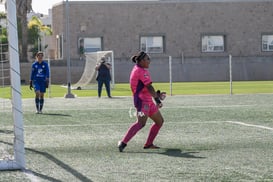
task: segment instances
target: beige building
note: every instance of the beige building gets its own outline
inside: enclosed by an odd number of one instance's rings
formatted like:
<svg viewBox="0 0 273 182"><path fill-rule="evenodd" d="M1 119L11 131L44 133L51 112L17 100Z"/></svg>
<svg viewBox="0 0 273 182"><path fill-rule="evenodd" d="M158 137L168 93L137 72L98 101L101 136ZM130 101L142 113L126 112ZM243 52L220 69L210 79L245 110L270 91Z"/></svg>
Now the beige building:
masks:
<svg viewBox="0 0 273 182"><path fill-rule="evenodd" d="M232 55L234 80L273 80L273 74L271 70L273 66L273 0L190 0L165 1L69 1L69 41L66 40L66 1L55 5L52 9L53 48L55 59L61 61L67 59L67 42L70 42L69 53L73 65L72 74L72 82L76 82L82 74L73 72L73 70L82 71L83 64L81 58L81 53L102 50L113 50L115 59L115 74L116 82L127 82L132 64L129 59L132 55L140 50L148 52L152 58L151 73L154 81L163 82L169 81L169 56L173 57L172 62L173 81L220 81L229 79L229 55ZM65 83L65 81L60 80L60 76L56 75L55 81Z"/></svg>

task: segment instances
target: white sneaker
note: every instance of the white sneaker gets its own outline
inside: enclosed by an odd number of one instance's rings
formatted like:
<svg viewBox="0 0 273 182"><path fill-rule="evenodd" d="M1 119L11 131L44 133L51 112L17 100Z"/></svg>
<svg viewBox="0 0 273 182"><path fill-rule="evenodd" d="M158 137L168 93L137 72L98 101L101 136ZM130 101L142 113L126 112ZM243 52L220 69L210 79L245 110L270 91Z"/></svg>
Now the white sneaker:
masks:
<svg viewBox="0 0 273 182"><path fill-rule="evenodd" d="M36 114L42 114L42 111L36 111Z"/></svg>

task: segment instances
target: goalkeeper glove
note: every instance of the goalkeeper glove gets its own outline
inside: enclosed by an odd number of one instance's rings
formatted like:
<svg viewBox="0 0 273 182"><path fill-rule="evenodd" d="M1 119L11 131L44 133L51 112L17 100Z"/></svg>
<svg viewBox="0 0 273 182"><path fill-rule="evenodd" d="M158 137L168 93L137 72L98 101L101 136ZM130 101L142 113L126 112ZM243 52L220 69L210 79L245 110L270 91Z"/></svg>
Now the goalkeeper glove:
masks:
<svg viewBox="0 0 273 182"><path fill-rule="evenodd" d="M159 97L158 97L154 98L154 99L158 107L161 108L163 105L160 100Z"/></svg>
<svg viewBox="0 0 273 182"><path fill-rule="evenodd" d="M157 96L160 100L164 100L166 97L166 92L162 92L159 90L157 90Z"/></svg>
<svg viewBox="0 0 273 182"><path fill-rule="evenodd" d="M30 90L34 89L33 88L33 84L32 80L30 80L29 85Z"/></svg>
<svg viewBox="0 0 273 182"><path fill-rule="evenodd" d="M49 82L50 81L46 80L46 88L50 87L49 86Z"/></svg>

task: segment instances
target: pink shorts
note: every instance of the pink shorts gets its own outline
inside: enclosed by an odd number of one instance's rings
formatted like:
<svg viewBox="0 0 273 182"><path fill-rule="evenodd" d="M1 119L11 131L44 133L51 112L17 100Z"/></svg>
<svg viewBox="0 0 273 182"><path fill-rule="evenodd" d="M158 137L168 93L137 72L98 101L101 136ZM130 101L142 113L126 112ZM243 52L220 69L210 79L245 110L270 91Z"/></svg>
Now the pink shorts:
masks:
<svg viewBox="0 0 273 182"><path fill-rule="evenodd" d="M150 102L143 102L142 104L141 113L142 111L145 115L150 117L151 116L157 112L158 112L159 109L158 108L155 104L156 103Z"/></svg>

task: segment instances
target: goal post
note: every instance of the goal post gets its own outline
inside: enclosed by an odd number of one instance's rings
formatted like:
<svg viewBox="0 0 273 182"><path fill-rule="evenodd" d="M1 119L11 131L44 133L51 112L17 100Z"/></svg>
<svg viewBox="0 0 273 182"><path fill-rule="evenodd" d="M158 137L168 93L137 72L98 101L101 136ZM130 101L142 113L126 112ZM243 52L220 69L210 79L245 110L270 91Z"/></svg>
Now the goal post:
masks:
<svg viewBox="0 0 273 182"><path fill-rule="evenodd" d="M95 69L96 64L100 61L102 57L105 57L108 62L112 65L112 67L110 71L111 77L111 88L114 88L115 81L114 68L115 70L114 63L114 56L113 51L109 50L111 51L101 51L95 52L85 53L85 63L84 70L78 82L71 87L74 89L81 89L92 88L92 85L96 85L94 88L97 88L96 75L97 77L97 72Z"/></svg>
<svg viewBox="0 0 273 182"><path fill-rule="evenodd" d="M7 22L8 44L10 71L11 97L12 95L11 101L12 107L11 111L12 113L13 127L13 131L14 137L12 145L13 145L13 154L7 156L3 159L0 160L0 170L6 170L25 169L25 156L24 139L23 116L22 108L21 89L21 82L20 71L18 41L16 10L16 0L8 0L6 2Z"/></svg>

